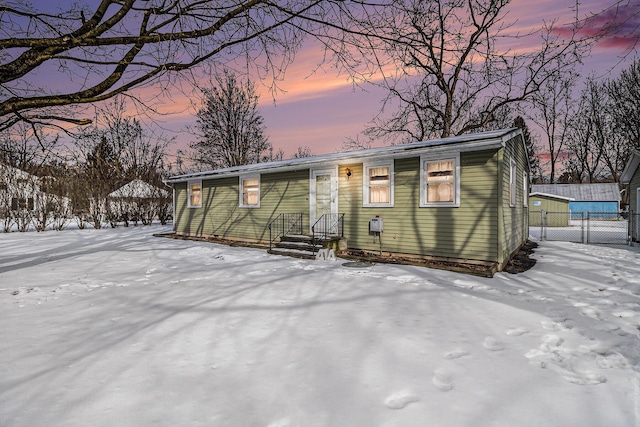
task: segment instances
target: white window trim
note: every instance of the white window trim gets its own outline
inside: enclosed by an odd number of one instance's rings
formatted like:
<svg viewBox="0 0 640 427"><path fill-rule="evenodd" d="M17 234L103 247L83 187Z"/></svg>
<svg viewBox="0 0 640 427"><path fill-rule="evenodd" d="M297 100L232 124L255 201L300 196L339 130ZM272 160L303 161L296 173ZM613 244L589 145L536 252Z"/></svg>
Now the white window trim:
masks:
<svg viewBox="0 0 640 427"><path fill-rule="evenodd" d="M253 175L243 175L239 176L239 207L244 208L260 208L261 192L261 182L260 175L251 174ZM243 193L244 195L244 181L249 179L258 179L258 203L254 205L244 204Z"/></svg>
<svg viewBox="0 0 640 427"><path fill-rule="evenodd" d="M202 208L203 190L202 180L192 180L187 182L187 207L190 208ZM191 186L195 184L199 184L200 188L200 203L196 205L192 205L191 202Z"/></svg>
<svg viewBox="0 0 640 427"><path fill-rule="evenodd" d="M363 207L394 207L394 159L389 160L366 163L363 164ZM379 167L389 167L389 203L369 203L369 192L370 188L369 183L369 169Z"/></svg>
<svg viewBox="0 0 640 427"><path fill-rule="evenodd" d="M420 157L420 165L419 169L420 177L420 207L460 207L460 151L452 154L428 155L424 155ZM425 177L424 162L429 162L447 160L451 159L454 160L454 202L427 202L427 194L425 194Z"/></svg>
<svg viewBox="0 0 640 427"><path fill-rule="evenodd" d="M517 165L515 160L511 156L509 166L510 164L509 187L509 207L516 207L517 203ZM511 188L513 188L513 194L511 192ZM513 187L512 186L513 183Z"/></svg>
<svg viewBox="0 0 640 427"><path fill-rule="evenodd" d="M523 173L523 207L528 207L528 203L529 183L528 173L526 171L524 172Z"/></svg>

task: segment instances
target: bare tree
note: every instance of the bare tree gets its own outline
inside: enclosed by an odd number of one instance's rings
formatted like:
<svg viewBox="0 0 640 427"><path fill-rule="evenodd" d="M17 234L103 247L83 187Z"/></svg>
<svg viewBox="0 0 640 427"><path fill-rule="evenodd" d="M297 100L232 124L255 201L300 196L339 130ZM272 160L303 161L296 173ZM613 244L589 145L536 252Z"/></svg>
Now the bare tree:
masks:
<svg viewBox="0 0 640 427"><path fill-rule="evenodd" d="M538 138L532 134L524 118L518 115L513 122L513 126L521 129L529 160L530 170L530 178L533 183L541 183L543 173L540 164Z"/></svg>
<svg viewBox="0 0 640 427"><path fill-rule="evenodd" d="M567 157L563 161L567 174L566 178L572 182L618 182L626 161L631 147L630 137L623 129L625 125L619 125L619 120L623 120L627 123L632 122L628 118L622 117L616 106L619 101L615 99L609 89L616 85L612 82L589 78L586 82L576 106L575 113L568 123L568 131L565 149Z"/></svg>
<svg viewBox="0 0 640 427"><path fill-rule="evenodd" d="M41 127L33 127L22 123L0 132L0 162L14 167L23 170L31 172L36 168L50 161L55 155L53 150L57 143L59 138L57 136L46 133Z"/></svg>
<svg viewBox="0 0 640 427"><path fill-rule="evenodd" d="M605 146L609 141L610 117L605 92L602 85L592 79L588 79L582 92L574 114L568 122L568 136L565 146L567 157L563 162L571 180L578 183L583 182L599 182L603 177L603 157L605 153Z"/></svg>
<svg viewBox="0 0 640 427"><path fill-rule="evenodd" d="M622 71L619 77L608 82L607 86L607 90L613 105L612 112L615 118L618 130L623 133L630 145L636 149L640 149L640 61L635 60L628 69Z"/></svg>
<svg viewBox="0 0 640 427"><path fill-rule="evenodd" d="M46 3L32 4L22 2L2 3L0 11L0 130L22 121L37 123L66 122L86 125L92 121L81 109L70 110L65 107L102 101L152 83L161 91L174 83L178 73L204 64L213 65L227 64L237 59L243 59L260 73L277 79L290 62L305 33L319 35L341 23L340 14L349 7L346 2L329 0L268 1L264 0L222 0L214 2L194 0L175 1L157 0L102 0L91 3L76 3L52 14ZM37 74L52 73L48 81L67 81L63 88L38 84Z"/></svg>
<svg viewBox="0 0 640 427"><path fill-rule="evenodd" d="M251 81L240 82L232 72L225 69L224 74L215 76L216 86L209 89L203 89L204 96L203 105L197 112L197 129L199 140L190 144L194 154L194 160L198 163L214 168L228 167L263 162L263 157L269 154L271 146L265 134L264 119L260 113L258 105L259 97L255 90L255 86Z"/></svg>
<svg viewBox="0 0 640 427"><path fill-rule="evenodd" d="M569 66L578 61L587 46L571 38L564 40L554 33L552 24L535 33L542 41L538 49L531 53L504 48L502 43L506 37L517 43L524 35L533 38L534 34L513 34L506 15L510 0L445 0L439 1L397 0L383 7L370 6L369 13L357 22L367 37L360 35L349 38L349 42L360 50L363 55L351 61L355 69L360 71L358 78L373 82L377 70L383 73L381 85L388 93L380 114L366 132L369 137L404 142L460 134L485 128L498 117L505 107L529 99L547 81L558 76ZM386 109L394 109L392 115L388 117Z"/></svg>
<svg viewBox="0 0 640 427"><path fill-rule="evenodd" d="M310 148L311 147L306 146L302 147L303 146L299 146L297 149L296 153L293 154L293 158L302 158L309 157L313 156L313 154Z"/></svg>
<svg viewBox="0 0 640 427"><path fill-rule="evenodd" d="M72 160L78 167L76 177L77 181L74 185L73 203L76 216L87 218L97 228L101 227L103 219L116 220L118 218L110 218L109 205L106 201L107 195L121 186L134 179L140 179L152 185L161 185L163 165L167 147L170 141L162 136L150 136L145 133L139 121L126 115L126 106L123 99L117 97L96 114L101 118L95 127L86 129L78 135L71 150L76 157Z"/></svg>
<svg viewBox="0 0 640 427"><path fill-rule="evenodd" d="M285 154L283 149L281 148L274 152L273 147L271 147L270 146L268 155L265 157L265 161L270 161L268 162L275 161L279 161L284 160L284 156Z"/></svg>
<svg viewBox="0 0 640 427"><path fill-rule="evenodd" d="M578 75L570 70L562 75L555 75L544 83L539 90L531 98L531 108L530 119L541 128L546 145L541 151L541 157L546 157L547 161L542 161L541 167L544 171L548 171L549 182L554 183L558 174L557 170L561 165L561 161L564 154L564 149L568 139L569 123L574 114L575 108L572 93Z"/></svg>
<svg viewBox="0 0 640 427"><path fill-rule="evenodd" d="M355 138L349 137L344 139L341 145L341 151L354 151L359 150L368 149L372 148L372 139L361 139L358 134Z"/></svg>

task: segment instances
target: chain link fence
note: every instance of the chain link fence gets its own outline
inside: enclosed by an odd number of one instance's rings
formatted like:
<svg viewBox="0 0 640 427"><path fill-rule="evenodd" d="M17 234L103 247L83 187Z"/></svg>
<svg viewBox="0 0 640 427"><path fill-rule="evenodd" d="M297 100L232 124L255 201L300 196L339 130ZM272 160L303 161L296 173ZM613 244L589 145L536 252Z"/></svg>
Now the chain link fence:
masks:
<svg viewBox="0 0 640 427"><path fill-rule="evenodd" d="M633 229L637 231L638 215L631 213L626 219L617 212L560 212L530 211L529 216L530 235L540 240L557 241L564 241L593 244L630 244Z"/></svg>

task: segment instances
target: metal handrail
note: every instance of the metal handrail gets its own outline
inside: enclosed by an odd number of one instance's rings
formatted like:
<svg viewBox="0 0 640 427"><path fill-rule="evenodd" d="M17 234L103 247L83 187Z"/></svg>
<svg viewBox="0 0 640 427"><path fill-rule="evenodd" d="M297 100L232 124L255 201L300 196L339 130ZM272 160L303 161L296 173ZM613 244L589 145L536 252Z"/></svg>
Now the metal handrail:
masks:
<svg viewBox="0 0 640 427"><path fill-rule="evenodd" d="M302 224L303 212L298 212L296 213L281 213L273 220L268 224L269 234L269 249L272 249L273 242L278 238L290 234L302 234Z"/></svg>
<svg viewBox="0 0 640 427"><path fill-rule="evenodd" d="M324 214L315 222L311 228L312 232L312 237L313 253L315 253L316 243L316 229L318 225L322 225L322 229L317 232L318 238L326 239L330 236L337 236L344 237L344 213L332 213L328 214Z"/></svg>

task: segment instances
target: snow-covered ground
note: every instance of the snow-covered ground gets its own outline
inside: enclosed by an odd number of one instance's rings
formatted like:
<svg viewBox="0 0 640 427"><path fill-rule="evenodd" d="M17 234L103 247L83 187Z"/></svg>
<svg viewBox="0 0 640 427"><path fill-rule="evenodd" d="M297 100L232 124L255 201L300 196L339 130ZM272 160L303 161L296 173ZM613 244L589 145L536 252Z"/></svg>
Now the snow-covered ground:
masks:
<svg viewBox="0 0 640 427"><path fill-rule="evenodd" d="M538 262L533 269L519 275L499 274L489 279L418 267L379 264L369 268L347 268L342 261L309 261L279 257L261 250L152 237L152 233L169 230L160 226L0 235L0 426L595 426L640 426L640 248L595 246L558 242L543 242L534 255Z"/></svg>

